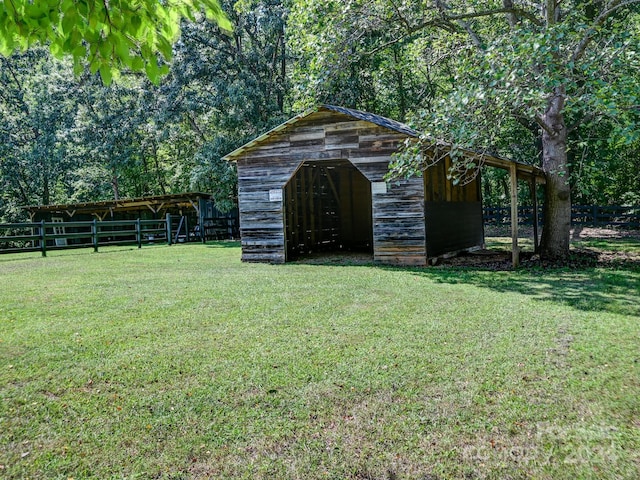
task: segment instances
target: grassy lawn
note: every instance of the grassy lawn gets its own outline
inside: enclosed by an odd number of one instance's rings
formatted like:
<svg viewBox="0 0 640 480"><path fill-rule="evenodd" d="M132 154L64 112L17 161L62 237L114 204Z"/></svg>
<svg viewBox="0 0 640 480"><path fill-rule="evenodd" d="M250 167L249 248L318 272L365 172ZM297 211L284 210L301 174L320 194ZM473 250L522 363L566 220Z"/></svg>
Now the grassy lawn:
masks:
<svg viewBox="0 0 640 480"><path fill-rule="evenodd" d="M237 243L103 249L99 254L86 250L0 257L0 477L10 479L158 478L337 479L565 479L640 479L640 269L633 267L603 269L490 271L433 267L424 269L296 264L278 266L241 263ZM623 247L640 250L638 242Z"/></svg>

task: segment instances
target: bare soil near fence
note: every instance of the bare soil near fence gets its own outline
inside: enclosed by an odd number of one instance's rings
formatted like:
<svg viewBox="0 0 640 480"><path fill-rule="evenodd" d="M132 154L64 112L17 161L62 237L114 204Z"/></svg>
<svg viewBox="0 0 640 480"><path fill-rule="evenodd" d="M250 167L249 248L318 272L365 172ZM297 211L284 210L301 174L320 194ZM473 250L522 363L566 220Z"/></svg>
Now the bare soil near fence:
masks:
<svg viewBox="0 0 640 480"><path fill-rule="evenodd" d="M588 227L576 227L571 230L571 254L569 259L563 262L550 262L543 260L533 252L533 232L531 227L520 227L519 236L522 245L521 258L521 266L527 268L555 268L559 267L578 268L586 268L598 266L607 267L635 267L640 268L640 230L622 230ZM512 268L511 261L511 240L509 227L492 227L485 227L487 248L479 251L461 254L451 258L444 259L439 263L443 266L458 267L472 267L499 270L507 270Z"/></svg>
<svg viewBox="0 0 640 480"><path fill-rule="evenodd" d="M571 230L571 256L566 262L546 262L533 252L533 232L531 227L519 227L519 234L521 268L590 268L598 266L607 267L623 267L640 268L640 230L619 230L603 228L579 227ZM439 259L435 265L443 267L466 267L498 271L500 270L512 270L510 226L486 226L485 231L486 245L485 249ZM294 263L328 265L367 265L373 262L371 254L351 252L343 252L335 253L320 252L304 256Z"/></svg>
<svg viewBox="0 0 640 480"><path fill-rule="evenodd" d="M606 228L601 228L582 226L571 228L571 242L587 239L623 239L628 238L640 240L640 230L625 230ZM511 231L509 225L505 226L485 226L485 235L488 237L511 237ZM519 226L519 238L526 238L533 237L533 229L529 226Z"/></svg>

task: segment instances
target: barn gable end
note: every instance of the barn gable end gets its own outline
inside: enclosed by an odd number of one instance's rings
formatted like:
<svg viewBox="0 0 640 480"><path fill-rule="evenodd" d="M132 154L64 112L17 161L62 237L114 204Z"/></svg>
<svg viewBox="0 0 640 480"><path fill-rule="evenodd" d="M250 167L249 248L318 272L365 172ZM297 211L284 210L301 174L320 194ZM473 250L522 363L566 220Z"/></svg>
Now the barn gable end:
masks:
<svg viewBox="0 0 640 480"><path fill-rule="evenodd" d="M326 223L317 218L320 212L313 211L318 206L299 198L294 215L288 202L297 202L291 195L291 189L285 188L300 169L313 169L334 168L346 161L361 173L370 183L371 206L363 215L371 215L371 248L375 262L422 265L426 262L423 180L418 177L389 185L383 182L392 155L412 130L395 122L375 116L336 107L322 107L316 111L298 117L230 154L225 158L237 160L238 170L238 191L242 245L242 260L249 261L284 263L288 258L287 241L291 242L293 235L287 235L288 230L296 230L297 237L315 237L318 250L332 241L326 234ZM325 173L326 185L320 185L324 195L339 195L329 193L341 177L336 173ZM349 243L339 235L345 235L344 228L334 234L337 247ZM346 209L345 200L340 200L333 210ZM311 245L309 238L302 238L299 245ZM306 178L307 184L313 179L311 172ZM382 121L388 121L391 128Z"/></svg>

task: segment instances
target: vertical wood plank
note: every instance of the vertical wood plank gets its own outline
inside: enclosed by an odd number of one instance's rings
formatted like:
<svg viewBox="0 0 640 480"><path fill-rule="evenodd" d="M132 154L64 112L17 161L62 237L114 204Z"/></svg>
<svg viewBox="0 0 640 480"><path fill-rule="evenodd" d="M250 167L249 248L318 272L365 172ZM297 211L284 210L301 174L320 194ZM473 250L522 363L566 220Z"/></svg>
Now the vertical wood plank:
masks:
<svg viewBox="0 0 640 480"><path fill-rule="evenodd" d="M444 187L445 194L443 200L448 201L452 201L452 185L451 181L447 179L448 172L451 166L451 160L448 155L445 160L444 169L444 173L443 177Z"/></svg>
<svg viewBox="0 0 640 480"><path fill-rule="evenodd" d="M308 234L309 224L308 226L309 216L307 207L308 205L308 198L310 187L307 187L307 183L306 179L307 175L307 169L303 165L300 170L300 202L301 206L302 228L301 236L300 236L298 244L301 245L306 249L308 245Z"/></svg>
<svg viewBox="0 0 640 480"><path fill-rule="evenodd" d="M512 163L509 168L510 174L510 186L511 208L511 223L512 245L512 264L515 269L519 264L518 230L518 213L517 170L515 163Z"/></svg>
<svg viewBox="0 0 640 480"><path fill-rule="evenodd" d="M539 249L538 224L539 221L538 214L537 191L536 188L537 187L535 175L531 175L530 186L532 200L533 210L533 219L532 217L533 225L534 253L538 253Z"/></svg>

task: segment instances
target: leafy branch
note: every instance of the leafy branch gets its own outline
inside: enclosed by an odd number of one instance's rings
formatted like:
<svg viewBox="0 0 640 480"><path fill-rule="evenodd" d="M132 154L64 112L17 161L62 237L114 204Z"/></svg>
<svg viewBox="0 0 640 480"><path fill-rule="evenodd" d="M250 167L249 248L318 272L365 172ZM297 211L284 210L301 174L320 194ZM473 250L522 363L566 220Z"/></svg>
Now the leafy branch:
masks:
<svg viewBox="0 0 640 480"><path fill-rule="evenodd" d="M572 62L577 62L584 54L589 45L592 41L601 26L620 9L636 4L640 4L640 0L613 0L607 5L605 7L585 33L577 45L571 57Z"/></svg>

